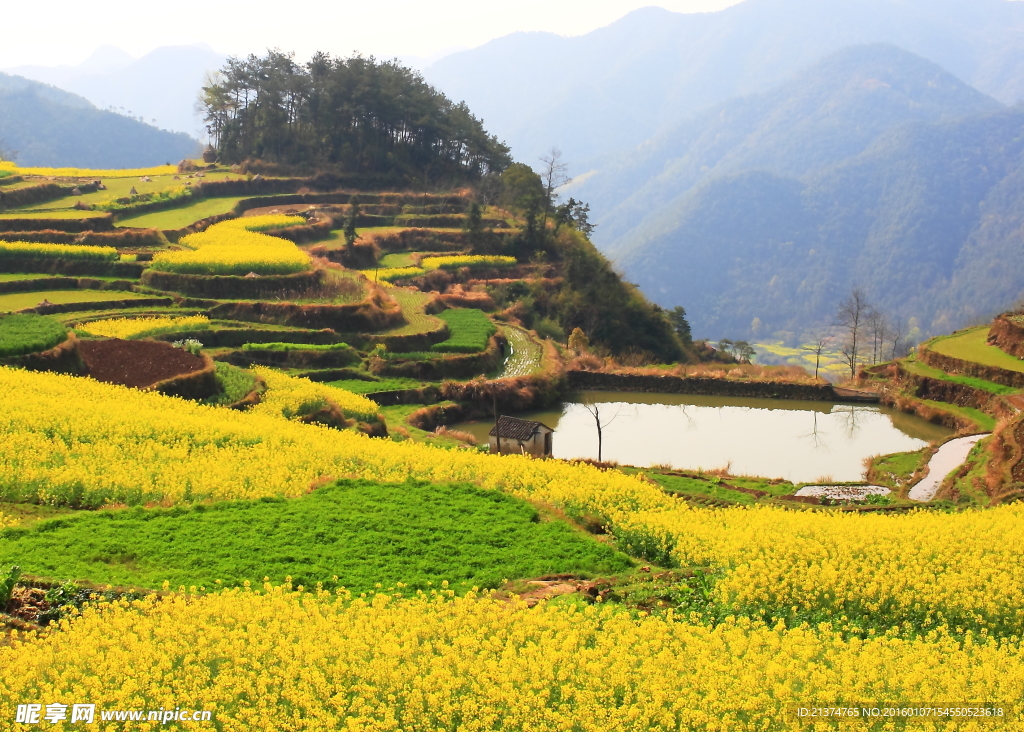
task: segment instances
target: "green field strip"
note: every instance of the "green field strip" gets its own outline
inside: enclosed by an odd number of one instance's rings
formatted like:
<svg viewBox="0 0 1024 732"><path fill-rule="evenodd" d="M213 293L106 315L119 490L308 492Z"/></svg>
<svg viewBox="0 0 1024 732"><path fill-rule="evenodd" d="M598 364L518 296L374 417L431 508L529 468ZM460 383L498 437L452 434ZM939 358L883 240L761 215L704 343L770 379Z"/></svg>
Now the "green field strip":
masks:
<svg viewBox="0 0 1024 732"><path fill-rule="evenodd" d="M925 346L936 353L971 362L1018 372L1024 373L1024 360L1017 359L995 346L988 345L987 340L989 330L988 325L958 333L934 339Z"/></svg>
<svg viewBox="0 0 1024 732"><path fill-rule="evenodd" d="M106 212L100 211L70 210L42 211L34 210L14 213L6 212L0 215L0 219L6 220L15 219L82 219L104 217L110 215Z"/></svg>
<svg viewBox="0 0 1024 732"><path fill-rule="evenodd" d="M258 584L265 575L278 584L290 576L295 583L311 587L319 581L329 588L343 586L359 593L403 581L412 590L429 588L446 580L459 589L500 586L505 580L562 572L591 576L628 571L632 560L561 520L543 521L532 504L501 492L469 485L414 482L385 484L362 480L342 480L300 498L221 502L189 508L103 510L47 521L28 529L15 528L0 532L0 565L18 563L27 574L58 579L76 578L98 583L159 588L165 580L176 586L240 585L247 580Z"/></svg>
<svg viewBox="0 0 1024 732"><path fill-rule="evenodd" d="M424 309L426 305L432 298L431 294L399 288L390 288L387 293L394 297L399 304L407 324L398 328L384 332L380 334L390 336L413 335L437 331L445 328L445 323L437 316L425 314Z"/></svg>
<svg viewBox="0 0 1024 732"><path fill-rule="evenodd" d="M997 395L1005 395L1017 393L1018 389L999 384L975 377L970 377L947 373L917 361L905 361L900 364L909 372L929 378L960 384L991 393Z"/></svg>
<svg viewBox="0 0 1024 732"><path fill-rule="evenodd" d="M221 198L202 198L184 206L146 213L134 216L127 216L118 220L116 227L149 228L164 230L174 230L183 228L203 219L213 216L231 212L243 197L223 197Z"/></svg>
<svg viewBox="0 0 1024 732"><path fill-rule="evenodd" d="M0 295L0 312L11 312L35 307L45 300L57 305L81 303L115 301L152 298L152 296L133 292L102 290L57 290L49 291L8 293Z"/></svg>

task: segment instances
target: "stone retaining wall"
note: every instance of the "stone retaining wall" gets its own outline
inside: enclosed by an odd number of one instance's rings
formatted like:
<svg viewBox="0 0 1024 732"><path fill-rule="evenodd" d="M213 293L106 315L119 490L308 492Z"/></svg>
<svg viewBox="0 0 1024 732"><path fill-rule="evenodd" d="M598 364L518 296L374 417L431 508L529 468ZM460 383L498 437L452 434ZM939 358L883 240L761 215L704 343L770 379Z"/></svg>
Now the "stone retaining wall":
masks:
<svg viewBox="0 0 1024 732"><path fill-rule="evenodd" d="M990 328L988 341L1010 355L1024 360L1024 314L1003 314L995 318Z"/></svg>

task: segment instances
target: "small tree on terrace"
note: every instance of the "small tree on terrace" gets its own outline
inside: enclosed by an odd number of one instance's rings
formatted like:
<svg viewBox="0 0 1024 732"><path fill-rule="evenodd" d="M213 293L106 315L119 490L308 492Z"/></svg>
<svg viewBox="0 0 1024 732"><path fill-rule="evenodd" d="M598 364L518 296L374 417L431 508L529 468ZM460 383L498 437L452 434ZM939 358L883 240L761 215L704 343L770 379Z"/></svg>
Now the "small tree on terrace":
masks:
<svg viewBox="0 0 1024 732"><path fill-rule="evenodd" d="M588 352L590 344L588 339L582 329L576 326L571 333L568 340L568 347L578 354L582 354Z"/></svg>
<svg viewBox="0 0 1024 732"><path fill-rule="evenodd" d="M502 173L500 178L504 188L504 194L507 205L515 210L522 211L534 206L538 208L544 193L544 187L540 177L528 166L522 163L513 163Z"/></svg>
<svg viewBox="0 0 1024 732"><path fill-rule="evenodd" d="M473 254L483 254L486 247L486 234L483 224L483 215L481 205L474 201L471 205L467 215L465 226L467 241Z"/></svg>
<svg viewBox="0 0 1024 732"><path fill-rule="evenodd" d="M597 225L589 222L590 205L571 198L564 204L555 208L555 232L563 225L570 225L589 238Z"/></svg>
<svg viewBox="0 0 1024 732"><path fill-rule="evenodd" d="M681 306L677 306L667 312L667 317L673 329L679 337L682 342L688 346L692 343L692 336L691 327L687 319L685 309Z"/></svg>
<svg viewBox="0 0 1024 732"><path fill-rule="evenodd" d="M354 244L359 238L357 231L357 224L360 213L360 206L358 197L354 196L349 201L350 208L343 231L347 250L351 250Z"/></svg>
<svg viewBox="0 0 1024 732"><path fill-rule="evenodd" d="M749 364L756 354L755 350L748 342L741 340L733 342L733 352L738 361Z"/></svg>

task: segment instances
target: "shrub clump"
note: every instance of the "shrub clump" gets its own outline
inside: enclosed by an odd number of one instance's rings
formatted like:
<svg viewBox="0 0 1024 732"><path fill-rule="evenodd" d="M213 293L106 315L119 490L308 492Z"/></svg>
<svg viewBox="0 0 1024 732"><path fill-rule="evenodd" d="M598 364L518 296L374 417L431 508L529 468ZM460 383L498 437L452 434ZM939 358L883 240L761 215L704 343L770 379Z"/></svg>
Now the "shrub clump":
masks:
<svg viewBox="0 0 1024 732"><path fill-rule="evenodd" d="M308 344L285 342L268 342L266 343L249 343L243 344L241 350L246 351L260 351L287 352L296 350L305 351L317 351L326 352L351 350L351 346L344 343L322 344Z"/></svg>

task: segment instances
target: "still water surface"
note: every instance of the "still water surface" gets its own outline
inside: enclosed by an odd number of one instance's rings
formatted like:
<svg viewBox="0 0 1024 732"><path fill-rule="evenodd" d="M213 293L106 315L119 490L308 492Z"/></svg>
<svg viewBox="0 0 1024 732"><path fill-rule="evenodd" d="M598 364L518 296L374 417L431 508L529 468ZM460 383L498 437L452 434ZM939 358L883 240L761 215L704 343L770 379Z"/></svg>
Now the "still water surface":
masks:
<svg viewBox="0 0 1024 732"><path fill-rule="evenodd" d="M584 400L598 405L604 427L602 458L636 466L667 465L681 469L711 469L728 467L730 473L784 478L798 483L825 479L836 481L862 480L866 456L914 450L932 440L947 438L953 431L886 407L782 400L592 391L574 395L556 410L516 414L521 418L541 421L554 429L553 452L559 458L598 458L598 441L594 417L581 405ZM485 444L493 421L455 423L452 428L470 432Z"/></svg>

